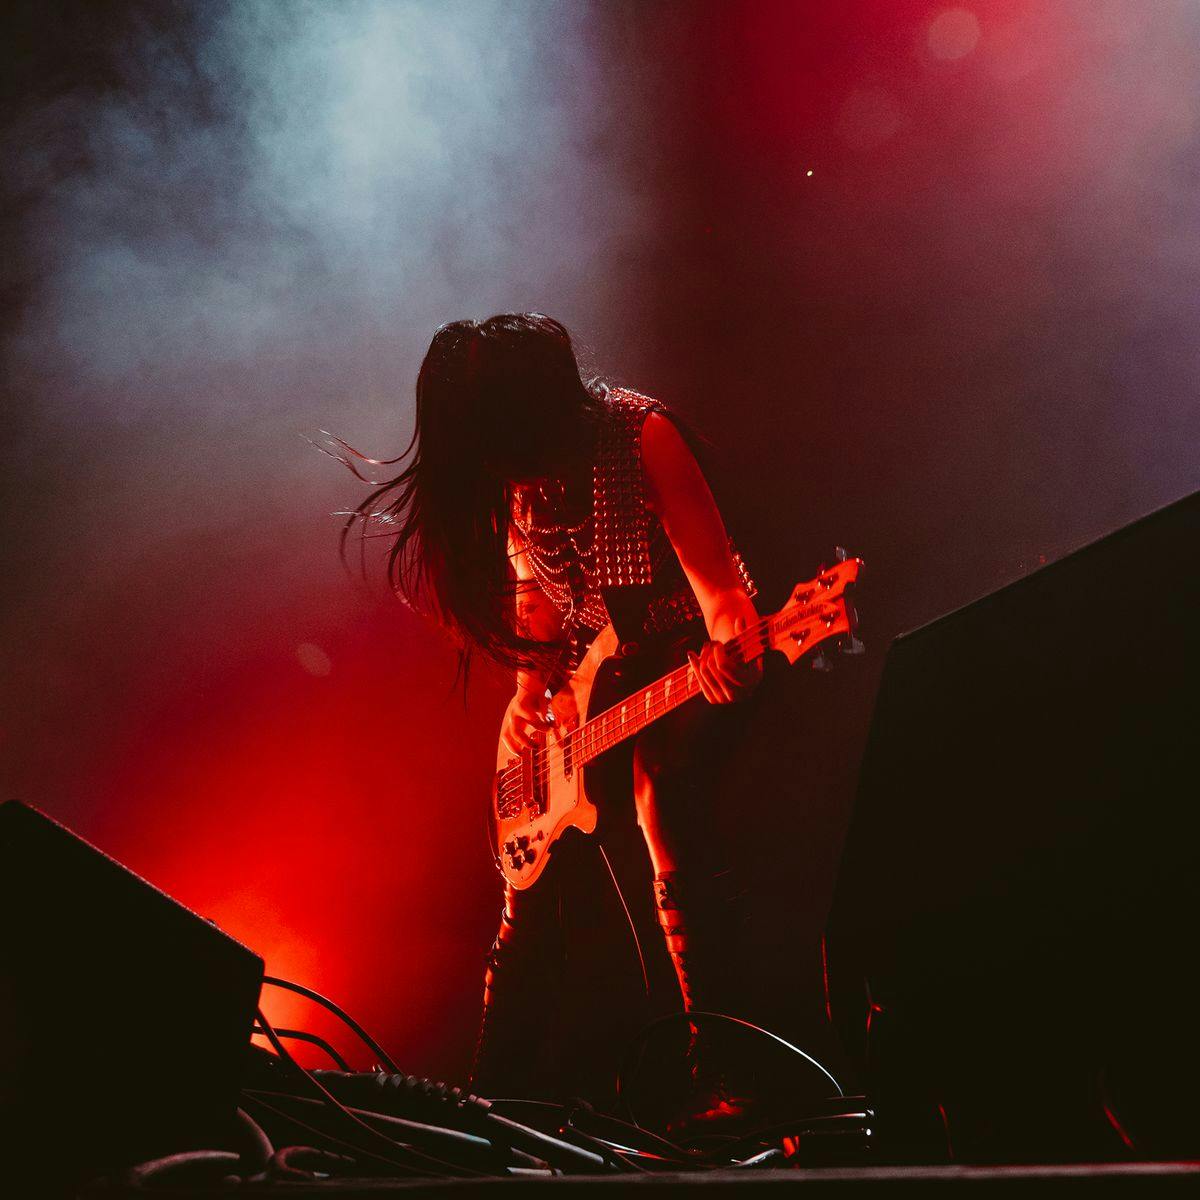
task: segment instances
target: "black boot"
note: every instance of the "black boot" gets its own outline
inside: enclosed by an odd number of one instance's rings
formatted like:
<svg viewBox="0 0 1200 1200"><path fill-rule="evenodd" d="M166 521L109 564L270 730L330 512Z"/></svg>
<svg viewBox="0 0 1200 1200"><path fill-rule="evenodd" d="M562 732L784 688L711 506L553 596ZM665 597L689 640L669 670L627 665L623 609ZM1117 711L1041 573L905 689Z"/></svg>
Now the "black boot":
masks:
<svg viewBox="0 0 1200 1200"><path fill-rule="evenodd" d="M677 871L658 874L653 882L656 912L675 971L685 1012L716 1013L742 1018L748 1006L745 942L748 913L747 892L730 869L709 875L692 875ZM692 1087L688 1102L667 1122L667 1131L675 1136L742 1119L746 1114L749 1099L731 1094L720 1066L712 1056L713 1027L699 1019L691 1024L687 1055Z"/></svg>
<svg viewBox="0 0 1200 1200"><path fill-rule="evenodd" d="M487 1097L513 1096L526 1098L539 1096L546 1083L541 1077L544 1023L538 1011L556 991L557 977L554 970L557 946L541 910L546 904L530 906L528 893L519 893L507 887L498 933L485 960L484 989L481 1021L469 1083L472 1093Z"/></svg>
<svg viewBox="0 0 1200 1200"><path fill-rule="evenodd" d="M732 869L706 875L690 874L681 871L661 872L654 879L655 912L677 975L684 1010L723 1013L740 1017L747 1007L744 942L746 936L748 894Z"/></svg>

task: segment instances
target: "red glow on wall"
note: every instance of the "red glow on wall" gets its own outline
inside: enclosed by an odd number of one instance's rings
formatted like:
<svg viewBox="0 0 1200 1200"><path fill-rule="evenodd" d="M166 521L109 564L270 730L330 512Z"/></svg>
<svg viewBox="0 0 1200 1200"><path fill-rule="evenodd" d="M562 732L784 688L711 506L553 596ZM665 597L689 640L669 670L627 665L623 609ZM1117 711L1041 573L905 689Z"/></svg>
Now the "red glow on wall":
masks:
<svg viewBox="0 0 1200 1200"><path fill-rule="evenodd" d="M390 604L360 623L301 641L282 613L278 635L265 632L252 653L190 676L183 673L158 680L90 780L96 806L87 837L261 955L269 974L306 984L340 1002L410 1068L423 1073L426 1061L466 1061L473 1039L489 926L479 922L497 888L481 831L493 756L493 731L466 721L461 699L449 694L454 661L443 638ZM262 1006L272 1024L318 1032L362 1068L372 1059L336 1021L302 996L267 987ZM321 1050L297 1044L294 1052L305 1063L328 1065ZM463 763L479 763L478 779L463 788ZM449 758L457 764L453 782L440 770Z"/></svg>

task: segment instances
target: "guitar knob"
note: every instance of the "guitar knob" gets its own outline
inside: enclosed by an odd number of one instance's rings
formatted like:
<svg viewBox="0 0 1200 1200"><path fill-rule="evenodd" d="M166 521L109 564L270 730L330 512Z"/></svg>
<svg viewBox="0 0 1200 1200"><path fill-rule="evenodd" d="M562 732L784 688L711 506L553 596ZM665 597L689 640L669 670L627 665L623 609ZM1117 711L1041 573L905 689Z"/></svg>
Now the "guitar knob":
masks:
<svg viewBox="0 0 1200 1200"><path fill-rule="evenodd" d="M528 848L530 840L529 836L525 835L519 835L516 839L516 847L523 851Z"/></svg>
<svg viewBox="0 0 1200 1200"><path fill-rule="evenodd" d="M526 863L531 864L537 859L537 850L530 848L525 851L524 858Z"/></svg>

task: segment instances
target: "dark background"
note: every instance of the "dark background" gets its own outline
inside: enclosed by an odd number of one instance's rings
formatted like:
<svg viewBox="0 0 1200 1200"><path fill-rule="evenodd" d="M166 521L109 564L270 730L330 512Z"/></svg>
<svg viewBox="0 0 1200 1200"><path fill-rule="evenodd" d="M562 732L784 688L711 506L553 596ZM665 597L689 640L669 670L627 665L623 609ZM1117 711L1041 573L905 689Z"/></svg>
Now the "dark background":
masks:
<svg viewBox="0 0 1200 1200"><path fill-rule="evenodd" d="M994 2L360 3L9 3L4 12L4 448L0 716L4 792L40 806L261 952L270 970L334 994L414 1072L461 1078L474 1040L483 954L494 930L498 892L480 830L506 682L481 672L464 702L451 692L453 648L385 593L374 552L365 585L338 564L336 513L360 499L361 486L302 439L323 427L380 456L398 453L410 437L414 373L434 328L447 319L536 307L568 323L590 368L666 400L709 436L713 484L771 608L843 543L869 564L861 600L870 655L832 677L797 671L770 681L728 831L753 847L782 1031L827 1054L817 955L880 668L890 639L1196 488L1198 229L1199 12L1184 0ZM272 997L275 1019L326 1029L296 1002Z"/></svg>

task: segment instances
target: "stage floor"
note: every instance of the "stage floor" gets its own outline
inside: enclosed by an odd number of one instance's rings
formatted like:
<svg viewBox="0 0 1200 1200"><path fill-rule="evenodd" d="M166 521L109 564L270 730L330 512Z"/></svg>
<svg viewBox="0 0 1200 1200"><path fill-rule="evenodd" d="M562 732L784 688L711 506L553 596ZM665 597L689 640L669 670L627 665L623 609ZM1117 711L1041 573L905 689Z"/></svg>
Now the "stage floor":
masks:
<svg viewBox="0 0 1200 1200"><path fill-rule="evenodd" d="M717 1189L728 1195L754 1190L804 1189L806 1195L909 1194L915 1189L933 1189L938 1196L966 1193L1019 1195L1035 1187L1035 1194L1078 1194L1080 1187L1123 1195L1195 1193L1200 1183L1200 1162L1092 1164L1017 1166L919 1166L840 1169L718 1170L702 1173L662 1173L635 1175L449 1180L333 1180L269 1185L255 1191L262 1196L277 1192L297 1200L312 1197L368 1198L374 1200L391 1195L412 1198L425 1195L465 1197L531 1195L548 1196L551 1192L641 1189L665 1198ZM220 1189L156 1189L162 1195L200 1197L225 1193ZM105 1190L104 1196L125 1195L121 1190ZM146 1191L129 1190L127 1194L144 1196Z"/></svg>

